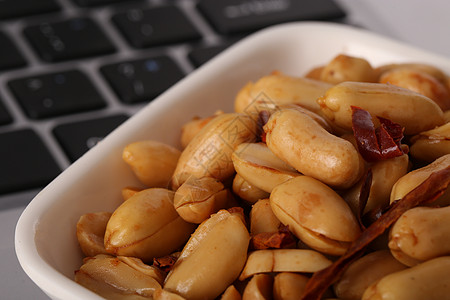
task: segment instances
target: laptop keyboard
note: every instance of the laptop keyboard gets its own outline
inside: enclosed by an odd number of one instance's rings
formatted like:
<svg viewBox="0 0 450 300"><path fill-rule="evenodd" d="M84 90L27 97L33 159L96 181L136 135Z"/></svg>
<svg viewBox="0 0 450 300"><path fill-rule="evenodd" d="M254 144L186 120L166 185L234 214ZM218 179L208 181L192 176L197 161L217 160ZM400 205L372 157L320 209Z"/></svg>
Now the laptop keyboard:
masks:
<svg viewBox="0 0 450 300"><path fill-rule="evenodd" d="M39 190L121 123L182 78L241 38L259 29L278 23L307 20L323 20L345 22L345 12L331 0L145 0L126 1L115 0L0 0L0 195L16 194L26 190Z"/></svg>

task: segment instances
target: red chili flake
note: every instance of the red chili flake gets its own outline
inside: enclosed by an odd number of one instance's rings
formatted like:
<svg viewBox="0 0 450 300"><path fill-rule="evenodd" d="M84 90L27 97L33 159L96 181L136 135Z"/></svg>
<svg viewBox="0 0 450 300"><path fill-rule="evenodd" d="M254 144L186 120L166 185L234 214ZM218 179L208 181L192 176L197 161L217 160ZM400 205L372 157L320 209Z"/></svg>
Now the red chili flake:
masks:
<svg viewBox="0 0 450 300"><path fill-rule="evenodd" d="M263 110L259 112L258 117L258 127L261 128L267 123L270 117L270 112L265 110ZM260 137L262 142L265 143L266 141L266 132L263 130L261 130L261 132Z"/></svg>
<svg viewBox="0 0 450 300"><path fill-rule="evenodd" d="M155 258L153 260L153 265L158 268L167 273L168 272L170 271L177 260L178 259L178 255L168 255L163 257Z"/></svg>
<svg viewBox="0 0 450 300"><path fill-rule="evenodd" d="M366 229L362 233L357 240L352 243L346 253L328 267L315 273L308 282L304 293L301 300L319 300L325 291L332 283L336 281L350 263L356 259L364 253L366 246L379 236L396 221L403 213L412 208L423 204L432 202L442 195L447 189L450 183L450 166L444 169L433 173L425 181L392 205L386 212Z"/></svg>
<svg viewBox="0 0 450 300"><path fill-rule="evenodd" d="M372 179L373 175L371 168L365 174L362 181L363 184L362 184L360 192L358 201L358 205L357 218L361 228L362 229L364 230L366 226L364 225L363 220L363 214L366 207L369 196L372 183Z"/></svg>
<svg viewBox="0 0 450 300"><path fill-rule="evenodd" d="M256 234L251 237L250 244L250 248L254 250L275 249L281 249L292 248L296 245L296 241L293 235L289 230L287 226L281 228L276 232L267 232Z"/></svg>
<svg viewBox="0 0 450 300"><path fill-rule="evenodd" d="M398 124L388 119L380 117L377 117L381 126L375 129L370 113L362 108L351 106L352 112L352 127L359 151L362 156L366 161L371 162L387 159L403 155L400 143L403 137L403 128Z"/></svg>

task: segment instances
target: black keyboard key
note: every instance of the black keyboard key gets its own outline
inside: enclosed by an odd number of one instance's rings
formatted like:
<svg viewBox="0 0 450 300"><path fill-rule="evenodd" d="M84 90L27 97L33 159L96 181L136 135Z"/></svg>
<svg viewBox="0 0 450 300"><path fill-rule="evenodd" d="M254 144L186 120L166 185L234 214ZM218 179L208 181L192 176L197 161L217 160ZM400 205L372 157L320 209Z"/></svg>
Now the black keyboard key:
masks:
<svg viewBox="0 0 450 300"><path fill-rule="evenodd" d="M42 187L47 184L59 174L61 170L42 141L34 131L30 129L24 129L11 132L0 133L0 161L0 194L14 192L22 190Z"/></svg>
<svg viewBox="0 0 450 300"><path fill-rule="evenodd" d="M0 70L4 70L14 68L21 67L27 65L25 60L17 48L6 34L0 31Z"/></svg>
<svg viewBox="0 0 450 300"><path fill-rule="evenodd" d="M136 9L130 10L124 13L120 13L113 16L112 20L132 46L140 48L187 41L201 38L201 35L180 9L174 6L163 6L147 9Z"/></svg>
<svg viewBox="0 0 450 300"><path fill-rule="evenodd" d="M219 46L211 46L193 49L193 50L189 52L188 57L195 67L199 67L200 66L221 52L227 48L229 46L221 45Z"/></svg>
<svg viewBox="0 0 450 300"><path fill-rule="evenodd" d="M49 62L55 62L98 55L111 53L115 52L115 47L107 37L99 26L92 20L88 18L75 18L61 22L49 23L43 23L25 28L24 33L25 35L42 59Z"/></svg>
<svg viewBox="0 0 450 300"><path fill-rule="evenodd" d="M28 116L34 119L39 119L73 113L100 108L105 106L105 101L92 84L85 74L77 70L72 70L63 72L39 75L12 80L8 84L16 98Z"/></svg>
<svg viewBox="0 0 450 300"><path fill-rule="evenodd" d="M55 0L0 0L0 20L5 19L25 16L34 14L38 14L56 11L60 9L59 5L57 4Z"/></svg>
<svg viewBox="0 0 450 300"><path fill-rule="evenodd" d="M73 0L76 4L83 7L87 7L103 5L110 4L120 2L130 1L128 0Z"/></svg>
<svg viewBox="0 0 450 300"><path fill-rule="evenodd" d="M60 125L54 128L53 132L59 142L67 155L72 162L76 160L96 144L108 134L125 121L128 117L124 115L116 115L102 118L65 124Z"/></svg>
<svg viewBox="0 0 450 300"><path fill-rule="evenodd" d="M134 103L151 100L163 92L179 80L184 77L184 73L173 60L165 56L151 58L124 62L103 66L100 70L115 91L121 100L126 103Z"/></svg>
<svg viewBox="0 0 450 300"><path fill-rule="evenodd" d="M10 115L4 106L0 98L0 125L7 124L12 122L12 119Z"/></svg>
<svg viewBox="0 0 450 300"><path fill-rule="evenodd" d="M288 0L274 0L270 1L264 0L201 0L198 5L198 8L218 32L225 34L254 31L268 26L284 22L310 20L333 20L345 17L345 12L332 0L304 0L300 1Z"/></svg>

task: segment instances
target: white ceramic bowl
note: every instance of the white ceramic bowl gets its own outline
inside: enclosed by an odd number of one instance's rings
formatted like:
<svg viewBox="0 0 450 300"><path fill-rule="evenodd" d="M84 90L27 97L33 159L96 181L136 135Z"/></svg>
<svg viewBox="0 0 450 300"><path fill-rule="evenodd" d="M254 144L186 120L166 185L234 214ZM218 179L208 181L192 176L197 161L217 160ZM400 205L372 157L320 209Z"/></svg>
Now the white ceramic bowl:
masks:
<svg viewBox="0 0 450 300"><path fill-rule="evenodd" d="M122 148L131 142L143 139L154 139L178 146L181 125L195 115L208 116L218 109L232 111L235 93L249 80L254 80L274 70L279 70L288 74L301 76L312 67L324 64L340 52L366 58L373 66L396 62L420 62L433 64L450 74L450 60L362 30L335 24L302 22L271 27L252 35L233 46L188 76L155 100L126 122L80 159L73 164L37 195L24 211L17 224L15 239L16 252L21 265L30 278L52 299L102 299L73 281L74 271L80 267L82 255L77 243L75 231L76 222L81 215L88 212L111 211L121 202L121 187L138 184L121 158Z"/></svg>

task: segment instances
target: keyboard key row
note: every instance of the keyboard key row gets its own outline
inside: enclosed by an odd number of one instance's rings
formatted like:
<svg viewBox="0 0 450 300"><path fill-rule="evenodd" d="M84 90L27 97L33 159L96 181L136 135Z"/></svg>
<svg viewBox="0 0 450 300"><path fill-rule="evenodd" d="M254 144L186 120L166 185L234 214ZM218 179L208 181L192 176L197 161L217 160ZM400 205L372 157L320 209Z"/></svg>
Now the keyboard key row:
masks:
<svg viewBox="0 0 450 300"><path fill-rule="evenodd" d="M201 0L198 5L198 9L202 12L205 17L217 31L223 34L232 34L252 31L260 29L268 26L285 22L311 20L333 20L345 17L345 12L332 0L304 0L300 1L286 0L266 1L268 0L257 0L253 1L243 0L238 1L234 0Z"/></svg>
<svg viewBox="0 0 450 300"><path fill-rule="evenodd" d="M43 22L39 24L26 27L23 31L25 36L35 51L42 60L48 62L58 62L114 53L117 49L100 26L93 19L82 17L84 18L73 18L57 22ZM119 13L112 16L112 21L132 46L138 48L143 48L201 39L201 35L177 6L162 6L144 10L138 9L130 10L124 13ZM0 34L0 44L5 46L0 52L4 58L11 54L11 59L0 58L0 69L24 66L26 63L8 37L4 34Z"/></svg>
<svg viewBox="0 0 450 300"><path fill-rule="evenodd" d="M0 31L0 70L4 70L21 67L27 64L25 60L20 52L8 36L4 33Z"/></svg>
<svg viewBox="0 0 450 300"><path fill-rule="evenodd" d="M253 31L276 23L300 20L330 20L344 17L345 13L331 0L316 0L294 1L287 0L269 1L227 1L203 0L198 3L198 8L211 23L218 32L225 34L232 34ZM23 33L34 50L43 61L50 62L57 62L114 53L117 49L100 25L91 18L83 17L78 17L56 22L44 22L24 28ZM131 9L111 15L111 21L132 47L139 48L145 48L169 44L200 40L202 35L180 8L174 5L166 5L143 9ZM5 46L0 49L0 70L24 66L26 62L12 42L4 33L0 33L0 44ZM20 0L16 3L24 1L26 7L38 7L43 8L52 5L46 4L48 0L38 1ZM3 6L15 7L15 2L4 0L0 2L0 19ZM84 1L78 0L89 6L99 4L104 0L96 0ZM191 55L195 65L196 55ZM7 61L4 57L11 57ZM116 1L107 0L108 3Z"/></svg>
<svg viewBox="0 0 450 300"><path fill-rule="evenodd" d="M126 12L117 14L112 17L113 21L131 45L137 48L144 48L154 46L200 39L201 35L199 32L180 9L174 6L162 6L148 9L133 9Z"/></svg>
<svg viewBox="0 0 450 300"><path fill-rule="evenodd" d="M56 73L34 76L12 80L8 84L14 95L29 118L36 119L40 119L101 108L106 105L105 101L89 79L80 71L74 70Z"/></svg>
<svg viewBox="0 0 450 300"><path fill-rule="evenodd" d="M37 133L31 129L22 129L0 134L0 171L0 195L13 192L36 188L40 188L46 185L60 173L61 169L44 143ZM71 162L73 162L82 156L86 152L93 147L107 135L127 119L129 117L121 114L101 118L70 123L59 125L53 129L53 133L60 145Z"/></svg>
<svg viewBox="0 0 450 300"><path fill-rule="evenodd" d="M76 18L65 21L52 23L43 23L25 28L24 33L42 60L50 62L55 62L98 55L103 54L107 54L115 52L115 47L100 28L92 19L86 18Z"/></svg>
<svg viewBox="0 0 450 300"><path fill-rule="evenodd" d="M5 19L20 17L37 14L52 12L60 10L60 6L56 2L55 0L0 0L0 20Z"/></svg>
<svg viewBox="0 0 450 300"><path fill-rule="evenodd" d="M57 1L53 0L0 0L0 20L23 17L27 16L60 11L61 8ZM128 1L130 0L73 0L74 3L82 7L96 6Z"/></svg>
<svg viewBox="0 0 450 300"><path fill-rule="evenodd" d="M32 119L42 119L102 108L106 106L106 102L88 76L80 70L69 70L53 73L41 74L10 80L8 85L16 99L27 116ZM166 56L158 56L145 59L135 60L105 65L99 70L123 103L135 103L153 100L157 96L184 77L184 73L172 59ZM9 122L9 116L2 107L0 102L0 124Z"/></svg>
<svg viewBox="0 0 450 300"><path fill-rule="evenodd" d="M108 65L101 68L102 73L121 100L126 103L136 103L150 100L156 97L175 83L184 77L184 73L173 60L166 56L161 56L152 58L124 62Z"/></svg>
<svg viewBox="0 0 450 300"><path fill-rule="evenodd" d="M95 119L63 124L56 126L53 131L56 138L71 162L73 162L82 156L86 152L93 147L115 128L128 119L128 116L121 114L119 115L114 115Z"/></svg>

